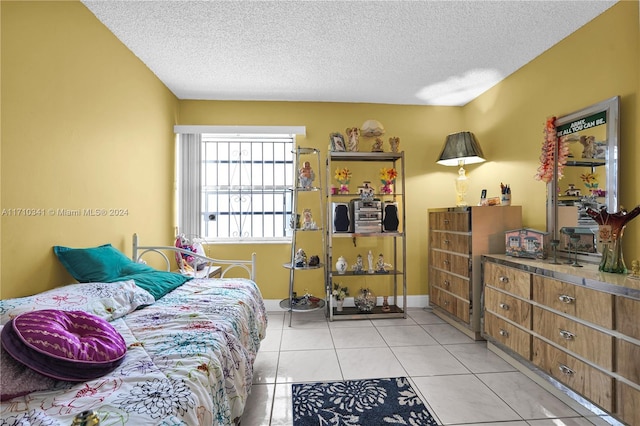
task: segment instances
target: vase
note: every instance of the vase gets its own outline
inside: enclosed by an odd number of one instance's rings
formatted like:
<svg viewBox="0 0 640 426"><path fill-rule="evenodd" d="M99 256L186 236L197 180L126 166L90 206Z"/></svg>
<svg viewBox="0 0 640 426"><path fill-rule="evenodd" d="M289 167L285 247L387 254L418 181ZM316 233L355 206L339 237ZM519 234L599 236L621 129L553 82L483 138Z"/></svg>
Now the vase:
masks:
<svg viewBox="0 0 640 426"><path fill-rule="evenodd" d="M345 274L345 273L347 269L347 263L344 257L340 256L337 261L335 266L338 273L339 274Z"/></svg>
<svg viewBox="0 0 640 426"><path fill-rule="evenodd" d="M336 311L338 312L342 312L343 310L343 308L344 300L340 299L337 299L336 302Z"/></svg>
<svg viewBox="0 0 640 426"><path fill-rule="evenodd" d="M622 240L621 235L619 237L614 239L610 242L603 244L602 251L602 258L599 267L599 271L606 272L624 274L628 272L623 258L622 247Z"/></svg>
<svg viewBox="0 0 640 426"><path fill-rule="evenodd" d="M366 288L360 290L359 294L354 297L354 303L360 312L371 312L376 305L376 296L370 289Z"/></svg>

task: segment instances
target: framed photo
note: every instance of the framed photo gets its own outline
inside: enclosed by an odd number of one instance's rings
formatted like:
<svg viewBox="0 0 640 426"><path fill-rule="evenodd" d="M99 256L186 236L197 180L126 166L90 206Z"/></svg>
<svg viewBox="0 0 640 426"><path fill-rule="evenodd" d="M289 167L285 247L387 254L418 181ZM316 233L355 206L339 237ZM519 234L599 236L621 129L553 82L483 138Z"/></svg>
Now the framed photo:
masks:
<svg viewBox="0 0 640 426"><path fill-rule="evenodd" d="M330 139L331 151L339 152L343 152L346 151L346 146L344 136L340 133L335 132L337 133L331 133L330 135Z"/></svg>

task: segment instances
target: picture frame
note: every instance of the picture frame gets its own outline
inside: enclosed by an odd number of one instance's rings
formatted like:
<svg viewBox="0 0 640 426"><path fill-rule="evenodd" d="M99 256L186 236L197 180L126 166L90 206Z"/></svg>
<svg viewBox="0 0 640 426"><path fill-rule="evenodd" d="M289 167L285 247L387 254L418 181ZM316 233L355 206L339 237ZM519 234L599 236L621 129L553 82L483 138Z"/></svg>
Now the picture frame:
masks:
<svg viewBox="0 0 640 426"><path fill-rule="evenodd" d="M346 150L346 146L344 137L341 133L337 132L330 134L330 141L331 151L338 152L345 152Z"/></svg>

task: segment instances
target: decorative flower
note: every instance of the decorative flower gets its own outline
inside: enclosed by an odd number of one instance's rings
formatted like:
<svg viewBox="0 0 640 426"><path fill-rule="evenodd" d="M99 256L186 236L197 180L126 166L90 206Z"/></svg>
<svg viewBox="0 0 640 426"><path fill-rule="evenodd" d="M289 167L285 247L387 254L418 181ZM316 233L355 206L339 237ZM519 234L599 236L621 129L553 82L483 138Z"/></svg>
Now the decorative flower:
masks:
<svg viewBox="0 0 640 426"><path fill-rule="evenodd" d="M597 173L587 173L585 174L581 174L580 178L584 183L587 188L598 188L599 185Z"/></svg>
<svg viewBox="0 0 640 426"><path fill-rule="evenodd" d="M381 182L385 185L393 184L394 183L396 178L397 178L397 171L393 168L383 168L381 169L380 170L380 178Z"/></svg>
<svg viewBox="0 0 640 426"><path fill-rule="evenodd" d="M545 137L542 148L542 152L540 158L540 165L534 179L549 183L553 178L554 155L557 151L558 165L558 179L562 178L564 166L566 163L569 153L569 149L568 145L563 138L558 139L555 123L556 117L551 117L547 119L544 130Z"/></svg>
<svg viewBox="0 0 640 426"><path fill-rule="evenodd" d="M346 287L341 287L339 283L334 283L332 294L332 295L336 297L337 300L343 300L349 295L348 288Z"/></svg>
<svg viewBox="0 0 640 426"><path fill-rule="evenodd" d="M347 168L341 168L343 169L338 168L335 172L335 179L342 185L347 185L350 181L352 175L349 169Z"/></svg>

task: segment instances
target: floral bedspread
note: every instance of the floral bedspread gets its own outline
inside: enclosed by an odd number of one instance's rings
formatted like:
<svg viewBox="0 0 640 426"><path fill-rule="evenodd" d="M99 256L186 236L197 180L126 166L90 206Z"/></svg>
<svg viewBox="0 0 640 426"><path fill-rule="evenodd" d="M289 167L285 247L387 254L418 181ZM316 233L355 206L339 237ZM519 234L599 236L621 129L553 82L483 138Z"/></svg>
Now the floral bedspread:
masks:
<svg viewBox="0 0 640 426"><path fill-rule="evenodd" d="M101 425L230 425L241 416L251 387L254 361L261 341L265 336L267 320L264 304L257 286L249 279L197 279L191 280L154 303L111 322L127 342L127 354L123 363L111 373L98 379L82 383L56 382L54 389L37 392L3 402L0 406L0 425L70 425L75 415L85 410L94 410L100 418Z"/></svg>

